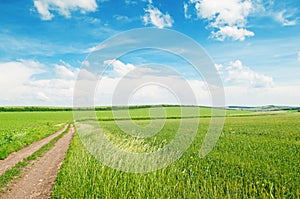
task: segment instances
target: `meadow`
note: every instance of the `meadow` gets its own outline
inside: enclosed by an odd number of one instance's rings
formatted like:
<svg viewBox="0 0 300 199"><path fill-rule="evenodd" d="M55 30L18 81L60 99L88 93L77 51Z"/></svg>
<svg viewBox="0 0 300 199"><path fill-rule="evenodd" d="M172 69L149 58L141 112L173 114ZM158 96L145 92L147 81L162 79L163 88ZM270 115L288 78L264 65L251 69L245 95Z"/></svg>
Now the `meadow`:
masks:
<svg viewBox="0 0 300 199"><path fill-rule="evenodd" d="M202 118L187 118L183 119L192 124L200 120L200 126L192 144L180 159L166 167L146 174L128 173L116 170L101 164L84 146L78 134L74 137L58 176L52 196L54 198L300 198L300 114L296 112L288 112L277 114L257 114L253 112L231 110L226 113L227 117L222 134L213 151L203 158L199 158L199 151L210 122L210 110L206 108L200 108ZM100 124L108 138L121 149L133 152L151 152L163 147L173 139L180 123L178 108L170 107L166 109L168 119L159 133L152 137L142 138L132 137L123 132L112 118L112 112L108 110L97 112ZM144 126L149 124L150 110L146 108L130 110L130 116L134 118L137 125ZM128 121L124 117L124 124Z"/></svg>
<svg viewBox="0 0 300 199"><path fill-rule="evenodd" d="M167 119L177 119L182 117L182 108L188 113L187 117L191 118L196 117L196 118L200 117L204 118L205 117L211 117L211 108L207 107L177 107L179 106L171 107L152 106L143 108L141 107L124 108L120 109L117 108L112 110L105 110L97 111L96 114L100 121L104 121L108 120L109 121L115 119L121 119L144 120L148 120L151 118L156 119L154 118L162 119L166 118ZM230 109L231 110L226 110L226 116L232 116L255 115L255 112L251 111L238 110L234 110Z"/></svg>
<svg viewBox="0 0 300 199"><path fill-rule="evenodd" d="M59 111L61 112L0 112L0 160L5 159L8 155L25 147L38 140L40 140L54 133L60 129L66 124L72 121L72 112L65 112Z"/></svg>

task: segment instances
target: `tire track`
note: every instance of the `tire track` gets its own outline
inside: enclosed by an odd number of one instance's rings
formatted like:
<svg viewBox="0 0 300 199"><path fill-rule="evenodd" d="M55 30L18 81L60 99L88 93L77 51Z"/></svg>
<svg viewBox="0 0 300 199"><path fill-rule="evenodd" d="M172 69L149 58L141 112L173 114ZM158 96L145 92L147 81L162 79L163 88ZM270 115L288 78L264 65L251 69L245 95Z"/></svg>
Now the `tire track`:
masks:
<svg viewBox="0 0 300 199"><path fill-rule="evenodd" d="M34 162L33 165L29 166L19 179L14 182L9 183L10 190L8 190L1 195L0 194L0 199L7 199L14 198L12 199L21 198L50 198L52 189L60 167L62 163L75 131L73 125L71 125L69 132L66 134L56 142L54 147L49 150L45 155Z"/></svg>
<svg viewBox="0 0 300 199"><path fill-rule="evenodd" d="M67 129L68 125L65 125L65 127L57 132L41 140L37 141L26 147L18 151L11 154L5 159L4 160L0 160L0 175L4 174L6 170L10 169L14 166L19 162L28 157L45 145L51 141L53 139L58 136L62 133Z"/></svg>

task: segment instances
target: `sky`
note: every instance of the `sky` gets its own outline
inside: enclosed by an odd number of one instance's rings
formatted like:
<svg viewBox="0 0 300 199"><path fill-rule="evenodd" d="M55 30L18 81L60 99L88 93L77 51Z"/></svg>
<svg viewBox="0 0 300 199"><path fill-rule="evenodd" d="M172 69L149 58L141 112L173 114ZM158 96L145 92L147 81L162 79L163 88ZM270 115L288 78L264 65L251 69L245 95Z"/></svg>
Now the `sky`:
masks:
<svg viewBox="0 0 300 199"><path fill-rule="evenodd" d="M221 79L225 93L226 106L233 105L258 106L271 104L280 105L300 106L300 0L277 1L273 0L175 0L171 1L161 0L44 0L13 1L9 0L0 0L0 106L72 106L74 91L78 75L89 64L88 59L98 51L105 47L104 42L109 45L109 39L127 31L138 28L154 28L158 30L172 30L184 35L199 44L214 64L216 70ZM115 58L101 61L102 67L106 67L95 92L95 105L110 105L123 80L134 70L143 71L139 77L149 82L132 89L128 104L178 103L178 95L164 84L182 85L187 82L194 94L198 105L211 105L211 95L204 77L195 71L192 65L179 56L159 49L139 49ZM172 45L178 49L182 48L183 43L173 40ZM134 40L126 39L128 46Z"/></svg>

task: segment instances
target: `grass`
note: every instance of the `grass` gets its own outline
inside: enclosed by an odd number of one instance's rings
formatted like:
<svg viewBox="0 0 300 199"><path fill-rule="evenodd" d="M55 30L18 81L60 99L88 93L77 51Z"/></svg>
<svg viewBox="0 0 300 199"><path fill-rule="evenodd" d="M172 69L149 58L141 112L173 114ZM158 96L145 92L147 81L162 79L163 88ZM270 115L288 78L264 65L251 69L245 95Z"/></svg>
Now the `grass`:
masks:
<svg viewBox="0 0 300 199"><path fill-rule="evenodd" d="M108 167L100 163L86 150L77 134L75 134L56 181L54 190L51 198L300 198L300 113L289 113L273 115L258 115L251 117L246 114L242 117L236 116L242 114L233 111L227 118L222 134L216 146L211 153L202 159L198 156L201 145L209 124L209 118L201 118L200 127L193 143L179 160L165 168L146 174L125 173ZM104 131L111 141L117 143L119 147L125 150L139 152L150 152L164 146L173 138L180 120L168 120L161 132L151 138L140 138L138 142L136 138L131 138L120 130L114 121L101 121ZM147 121L136 121L141 126L147 125ZM141 117L140 112L133 113ZM189 119L191 123L197 119Z"/></svg>
<svg viewBox="0 0 300 199"><path fill-rule="evenodd" d="M37 151L30 156L26 158L22 161L18 163L12 168L8 170L3 174L0 177L0 194L9 182L20 175L22 171L31 161L35 160L40 157L41 157L55 145L56 141L60 139L62 137L69 131L70 127L70 124L67 129L61 134L53 139L48 143L42 147Z"/></svg>
<svg viewBox="0 0 300 199"><path fill-rule="evenodd" d="M34 142L42 139L54 133L58 130L62 128L68 122L72 120L72 112L0 112L0 160L4 159L11 153L19 150L26 146L27 146Z"/></svg>
<svg viewBox="0 0 300 199"><path fill-rule="evenodd" d="M181 111L184 110L186 114L185 116L190 118L197 117L201 117L205 118L206 117L210 117L212 113L211 112L212 109L207 107L159 107L155 106L151 108L146 108L130 109L126 110L126 109L117 110L113 111L109 110L97 111L96 114L100 121L110 121L116 119L125 119L142 120L146 120L150 118L161 118L178 119L182 117ZM251 115L255 115L256 113L252 111L232 110L227 110L226 112L226 116L230 116Z"/></svg>

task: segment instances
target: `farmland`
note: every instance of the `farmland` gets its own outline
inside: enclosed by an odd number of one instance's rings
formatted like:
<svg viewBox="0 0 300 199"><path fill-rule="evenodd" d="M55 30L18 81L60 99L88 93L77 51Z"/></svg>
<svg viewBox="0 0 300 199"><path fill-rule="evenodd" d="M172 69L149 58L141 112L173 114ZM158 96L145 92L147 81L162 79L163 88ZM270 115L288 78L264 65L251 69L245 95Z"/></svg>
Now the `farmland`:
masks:
<svg viewBox="0 0 300 199"><path fill-rule="evenodd" d="M249 111L227 110L223 131L213 151L203 158L199 158L199 152L210 122L211 109L204 107L192 107L200 112L200 117L194 113L185 118L181 118L181 111L179 107L140 107L127 109L123 107L115 112L104 109L96 112L98 121L108 139L119 148L126 151L137 153L151 153L164 147L173 140L182 121L191 126L200 123L196 136L191 145L181 158L164 168L146 173L126 173L104 165L86 149L79 134L75 133L69 149L57 177L51 198L255 198L300 198L300 192L300 112L278 112L260 113ZM20 149L57 131L65 124L73 122L72 111L58 111L16 112L0 112L1 122L0 127L1 132L0 137L1 142L0 151L3 159L9 154ZM122 131L117 124L126 126L132 120L139 127L164 124L161 130L151 137L134 137ZM189 134L188 127L183 133Z"/></svg>
<svg viewBox="0 0 300 199"><path fill-rule="evenodd" d="M179 160L165 168L145 174L127 173L113 169L102 164L86 150L78 135L75 136L59 173L52 196L54 198L137 198L218 198L222 197L231 198L300 198L300 124L300 113L286 112L279 114L256 114L252 112L232 111L228 112L222 135L212 152L204 158L199 158L199 150L209 125L210 118L200 118L200 128L192 144ZM180 119L168 119L161 131L151 138L133 138L121 131L114 120L109 120L112 116L111 111L96 112L101 125L107 137L121 149L136 152L151 152L163 147L172 140L179 126ZM136 119L135 123L141 126L148 125L149 109L138 109L129 111L131 116ZM178 111L175 107L166 109L167 116L177 116ZM199 118L186 118L187 122L193 123L198 122ZM209 116L209 110L205 108L201 111L203 116Z"/></svg>
<svg viewBox="0 0 300 199"><path fill-rule="evenodd" d="M17 151L26 146L36 141L48 136L53 133L62 128L64 125L72 120L72 112L0 112L0 160L5 158L11 153Z"/></svg>

